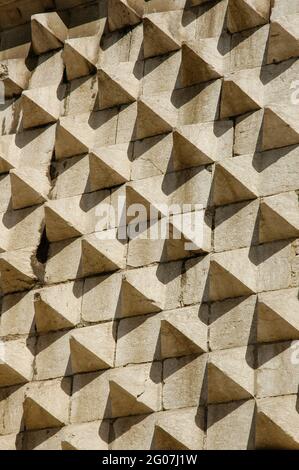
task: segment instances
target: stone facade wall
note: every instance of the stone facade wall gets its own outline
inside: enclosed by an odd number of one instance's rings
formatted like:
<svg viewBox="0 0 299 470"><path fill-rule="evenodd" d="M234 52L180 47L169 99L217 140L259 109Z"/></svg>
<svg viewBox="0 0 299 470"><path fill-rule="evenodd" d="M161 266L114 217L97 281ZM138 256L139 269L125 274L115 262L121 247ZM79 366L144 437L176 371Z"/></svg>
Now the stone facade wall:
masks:
<svg viewBox="0 0 299 470"><path fill-rule="evenodd" d="M0 449L299 449L299 317L298 294L299 275L298 214L299 160L299 0L38 0L4 1L0 1L0 90L6 94L0 109L0 306ZM161 207L177 204L181 209L167 219L170 236L153 237L150 230L163 229L165 214ZM133 204L141 204L147 210L135 231ZM113 217L120 200L126 202L122 217ZM191 229L193 215L201 217L199 232Z"/></svg>

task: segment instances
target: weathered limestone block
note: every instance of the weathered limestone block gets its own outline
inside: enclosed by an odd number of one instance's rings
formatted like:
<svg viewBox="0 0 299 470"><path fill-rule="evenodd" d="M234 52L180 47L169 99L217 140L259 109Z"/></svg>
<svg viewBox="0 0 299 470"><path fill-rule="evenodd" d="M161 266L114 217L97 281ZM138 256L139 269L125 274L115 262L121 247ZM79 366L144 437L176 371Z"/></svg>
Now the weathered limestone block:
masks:
<svg viewBox="0 0 299 470"><path fill-rule="evenodd" d="M38 332L44 332L57 330L75 327L80 321L82 296L83 292L83 282L78 281L40 289L34 292L34 310L36 327Z"/></svg>
<svg viewBox="0 0 299 470"><path fill-rule="evenodd" d="M109 371L104 371L74 375L73 380L73 386L71 400L70 423L78 423L94 421L109 417L109 410L107 406L107 402L109 395ZM93 406L89 406L91 402Z"/></svg>
<svg viewBox="0 0 299 470"><path fill-rule="evenodd" d="M261 110L250 112L242 115L236 118L235 131L234 150L234 154L238 156L241 155L246 155L253 154L258 151L262 150L261 134L261 130L263 122L264 115L264 111L262 108Z"/></svg>
<svg viewBox="0 0 299 470"><path fill-rule="evenodd" d="M163 92L153 95L141 95L136 104L137 116L135 138L139 140L144 138L169 132L171 132L177 124L178 116L178 111L171 101L170 93L168 92Z"/></svg>
<svg viewBox="0 0 299 470"><path fill-rule="evenodd" d="M221 79L217 79L211 81L192 86L185 89L181 89L173 91L173 102L179 111L178 116L178 126L208 122L220 119L219 118L219 103L221 95L222 81Z"/></svg>
<svg viewBox="0 0 299 470"><path fill-rule="evenodd" d="M0 120L2 132L4 134L12 133L16 133L20 129L21 123L21 104L22 100L20 98L15 100L14 99L6 100L5 105L1 105L0 110Z"/></svg>
<svg viewBox="0 0 299 470"><path fill-rule="evenodd" d="M1 342L0 363L0 381L1 387L24 383L28 382L32 379L33 371L34 345L34 340L19 339L9 341Z"/></svg>
<svg viewBox="0 0 299 470"><path fill-rule="evenodd" d="M255 295L226 300L213 303L211 307L210 323L209 328L209 346L213 350L233 348L243 346L254 343L256 340L257 331L256 310L256 304L257 300Z"/></svg>
<svg viewBox="0 0 299 470"><path fill-rule="evenodd" d="M157 413L151 413L153 414L148 414L126 417L122 417L115 420L113 424L113 428L114 438L110 445L111 450L142 450L153 449L152 444L155 424Z"/></svg>
<svg viewBox="0 0 299 470"><path fill-rule="evenodd" d="M103 1L69 0L41 0L0 0L0 100L4 90L5 101L0 110L0 448L31 450L146 450L299 449L298 424L299 254L298 187L299 117L298 98L299 6L297 0L107 0ZM195 216L200 216L201 226L196 230Z"/></svg>
<svg viewBox="0 0 299 470"><path fill-rule="evenodd" d="M0 435L6 435L19 432L23 430L23 424L22 420L24 395L26 386L19 386L5 388L1 389L0 394L0 414L1 418L0 431Z"/></svg>
<svg viewBox="0 0 299 470"><path fill-rule="evenodd" d="M116 238L116 230L113 229L85 236L74 240L70 240L52 243L50 247L45 277L47 283L52 283L75 279L98 273L111 272L125 267L125 257L126 245ZM64 263L65 257L71 261L67 264Z"/></svg>
<svg viewBox="0 0 299 470"><path fill-rule="evenodd" d="M60 50L58 51L45 53L35 58L36 62L36 67L33 69L29 84L29 89L34 89L41 88L45 87L45 81L44 77L47 76L47 81L46 86L56 87L59 90L59 86L63 80L64 68L64 64L62 56L62 51Z"/></svg>
<svg viewBox="0 0 299 470"><path fill-rule="evenodd" d="M81 259L82 275L85 276L99 272L108 272L125 268L126 246L126 241L117 239L117 229L112 229L85 236L81 241Z"/></svg>
<svg viewBox="0 0 299 470"><path fill-rule="evenodd" d="M112 321L103 324L77 329L71 332L69 338L72 369L73 373L86 372L114 367L114 354L115 348L116 328Z"/></svg>
<svg viewBox="0 0 299 470"><path fill-rule="evenodd" d="M148 96L154 95L163 92L170 92L177 88L181 88L181 81L179 77L182 55L181 49L165 55L157 56L145 59L144 62L144 72L142 80L142 91L143 95ZM163 79L167 76L167 80Z"/></svg>
<svg viewBox="0 0 299 470"><path fill-rule="evenodd" d="M262 150L268 150L272 148L279 148L299 143L299 130L297 121L298 117L298 112L292 113L291 115L287 105L283 104L278 105L272 104L264 108L264 114L262 128Z"/></svg>
<svg viewBox="0 0 299 470"><path fill-rule="evenodd" d="M299 325L298 321L299 317L298 288L289 289L267 292L263 292L258 295L258 307L257 330L257 338L259 342L265 342L280 341L292 339L299 339Z"/></svg>
<svg viewBox="0 0 299 470"><path fill-rule="evenodd" d="M38 247L40 240L43 227L43 222L44 212L42 207L30 209L21 209L17 211L11 211L1 214L0 215L0 250L2 249L6 251L16 250L30 246Z"/></svg>
<svg viewBox="0 0 299 470"><path fill-rule="evenodd" d="M114 369L110 372L109 379L109 400L108 407L110 410L110 416L114 418L120 416L125 416L137 414L151 413L155 411L159 411L161 408L162 388L161 381L162 368L160 363L155 363L151 364L140 365L124 368Z"/></svg>
<svg viewBox="0 0 299 470"><path fill-rule="evenodd" d="M14 251L11 251L0 254L0 272L1 276L0 281L0 288L3 293L10 293L29 289L33 286L37 279L37 274L39 274L40 268L39 264L35 258L35 248L25 248Z"/></svg>
<svg viewBox="0 0 299 470"><path fill-rule="evenodd" d="M181 126L174 130L173 135L174 154L173 158L174 162L174 169L182 169L188 166L198 166L211 163L232 155L233 135L231 121L222 121L218 123L205 123L194 125Z"/></svg>
<svg viewBox="0 0 299 470"><path fill-rule="evenodd" d="M221 103L221 118L237 116L252 111L260 110L263 106L264 100L264 89L260 77L260 72L258 68L253 68L251 69L243 69L230 74L225 77L223 84Z"/></svg>
<svg viewBox="0 0 299 470"><path fill-rule="evenodd" d="M223 27L226 21L227 11L227 2L208 3L206 2L196 0L192 0L191 5L194 4L195 6L199 5L198 9L195 9L193 15L195 14L194 20L191 12L189 21L194 21L196 24L195 39L218 37L223 33Z"/></svg>
<svg viewBox="0 0 299 470"><path fill-rule="evenodd" d="M261 197L287 191L297 190L298 186L298 178L299 174L298 161L298 146L294 146L265 152L261 155L260 166L260 179L259 184Z"/></svg>
<svg viewBox="0 0 299 470"><path fill-rule="evenodd" d="M145 415L138 417L120 418L115 421L113 426L115 437L111 445L111 450L131 450L150 450L178 450L203 449L203 412L202 408L187 408L182 410L168 411L161 412L150 415ZM181 423L186 423L188 432L182 428Z"/></svg>
<svg viewBox="0 0 299 470"><path fill-rule="evenodd" d="M33 49L36 54L41 54L51 50L57 49L63 46L63 42L67 37L67 28L61 19L59 15L55 12L50 12L46 13L42 13L31 16L31 27L32 43Z"/></svg>
<svg viewBox="0 0 299 470"><path fill-rule="evenodd" d="M104 418L123 416L137 415L157 411L161 409L161 363L155 363L153 364L142 364L123 368L113 369L109 371L76 375L74 377L74 387L71 402L71 423L92 421ZM94 403L92 407L88 406L90 402Z"/></svg>
<svg viewBox="0 0 299 470"><path fill-rule="evenodd" d="M244 200L256 199L259 195L259 186L260 176L253 164L253 157L249 155L227 159L217 163L215 166L213 178L213 189L212 194L213 202L216 206L228 204ZM226 187L226 192L223 191L223 187Z"/></svg>
<svg viewBox="0 0 299 470"><path fill-rule="evenodd" d="M254 350L252 345L247 347L234 348L217 351L213 351L209 356L207 379L208 385L208 402L213 403L228 402L236 400L241 400L250 398L255 394L254 375Z"/></svg>
<svg viewBox="0 0 299 470"><path fill-rule="evenodd" d="M292 342L288 341L289 342L283 342L271 344L259 345L258 350L258 364L259 366L257 370L257 397L268 397L282 395L295 394L298 390L298 382L299 366L296 352L296 348L292 347Z"/></svg>
<svg viewBox="0 0 299 470"><path fill-rule="evenodd" d="M183 39L187 39L188 29L182 26L182 11L172 11L163 13L165 12L154 13L144 16L143 21L144 45L144 49L143 53L145 58L161 55L180 49L181 43Z"/></svg>
<svg viewBox="0 0 299 470"><path fill-rule="evenodd" d="M267 25L253 29L246 30L232 35L231 43L230 62L230 69L227 66L226 71L230 70L231 72L244 69L248 69L254 67L263 67L265 64L265 56L269 33L269 25Z"/></svg>
<svg viewBox="0 0 299 470"><path fill-rule="evenodd" d="M208 410L207 450L248 450L256 448L252 432L252 427L254 420L254 414L255 404L254 400L249 400L245 401L238 401L230 403L211 405L209 405Z"/></svg>
<svg viewBox="0 0 299 470"><path fill-rule="evenodd" d="M92 189L99 189L122 184L130 180L131 172L131 166L130 162L131 158L131 147L126 144L120 144L99 148L93 149L89 155L89 172L90 184Z"/></svg>
<svg viewBox="0 0 299 470"><path fill-rule="evenodd" d="M220 300L226 298L254 294L257 289L257 285L258 271L255 262L255 260L248 248L240 248L242 249L213 254L211 258L209 276L210 283L209 290L209 296L210 300Z"/></svg>
<svg viewBox="0 0 299 470"><path fill-rule="evenodd" d="M98 34L94 36L91 36L66 39L64 43L63 58L66 68L66 74L69 81L91 74L96 70L96 64L98 59L99 45L99 39Z"/></svg>
<svg viewBox="0 0 299 470"><path fill-rule="evenodd" d="M56 122L58 119L60 114L61 102L59 98L59 93L56 86L46 86L38 88L34 88L23 92L22 97L23 123L23 127L26 129L40 126Z"/></svg>
<svg viewBox="0 0 299 470"><path fill-rule="evenodd" d="M210 263L210 256L205 256L203 257L199 257L186 261L184 265L184 271L182 275L182 297L184 305L190 305L196 303L200 303L209 300L208 291L208 274Z"/></svg>
<svg viewBox="0 0 299 470"><path fill-rule="evenodd" d="M166 286L163 280L159 279L159 273L157 273L157 268L155 266L136 270L129 270L123 275L120 296L120 307L122 316L128 316L162 311L165 303L166 291Z"/></svg>
<svg viewBox="0 0 299 470"><path fill-rule="evenodd" d="M60 118L57 127L55 146L55 155L56 159L60 159L82 154L88 153L89 149L98 145L102 147L108 145L114 145L115 139L117 120L117 113L115 109L108 110L98 111L91 114L87 113L66 116Z"/></svg>
<svg viewBox="0 0 299 470"><path fill-rule="evenodd" d="M61 331L39 336L37 342L36 348L35 369L35 380L43 380L70 375L72 373L70 361L70 356L69 339L70 335L69 331Z"/></svg>
<svg viewBox="0 0 299 470"><path fill-rule="evenodd" d="M294 110L291 114L289 105L283 102L278 104L269 104L264 109L238 117L236 126L234 150L235 154L239 155L265 151L278 148L287 147L291 145L298 144L299 140L298 117L298 108L294 106ZM258 155L256 159L258 162Z"/></svg>
<svg viewBox="0 0 299 470"><path fill-rule="evenodd" d="M152 220L148 223L144 222L144 230L139 234L135 234L136 227L134 223L128 226L129 235L130 239L128 249L128 256L127 263L131 266L140 266L158 262L166 262L188 257L192 256L196 253L208 253L211 249L211 217L203 211L194 211L189 213L177 214L172 216L163 218L159 221Z"/></svg>
<svg viewBox="0 0 299 470"><path fill-rule="evenodd" d="M114 225L110 221L109 213L106 214L107 206L110 201L110 193L107 191L99 191L87 194L81 196L77 196L49 201L45 205L45 215L46 231L48 240L52 242L78 237L85 234L89 234L95 231L104 230L109 228ZM99 220L101 216L101 214L106 215L106 219L103 223Z"/></svg>
<svg viewBox="0 0 299 470"><path fill-rule="evenodd" d="M142 17L144 9L144 2L141 0L108 0L108 20L109 30L113 31L129 26L134 26L141 22Z"/></svg>
<svg viewBox="0 0 299 470"><path fill-rule="evenodd" d="M174 171L182 170L186 168L207 164L232 156L232 147L233 131L231 121L220 121L222 122L194 124L179 127L175 128L172 135L168 134L149 138L135 142L131 176L132 180L136 180Z"/></svg>
<svg viewBox="0 0 299 470"><path fill-rule="evenodd" d="M132 103L138 99L140 88L140 79L142 78L143 68L143 63L141 62L133 63L135 62L122 62L118 64L104 65L100 65L97 72L98 82L98 100L97 105L99 109L103 109L128 103Z"/></svg>
<svg viewBox="0 0 299 470"><path fill-rule="evenodd" d="M3 174L5 175L0 175L0 213L4 212L9 208L10 204L11 195L10 180L9 174Z"/></svg>
<svg viewBox="0 0 299 470"><path fill-rule="evenodd" d="M31 383L26 390L25 399L23 403L24 412L23 417L26 428L30 430L60 427L68 422L69 406L69 396L71 392L71 384L70 379L59 379L55 380Z"/></svg>
<svg viewBox="0 0 299 470"><path fill-rule="evenodd" d="M24 433L23 436L22 450L39 451L48 451L52 450L57 451L61 450L61 435L64 428L56 427L51 428L38 430L29 430Z"/></svg>
<svg viewBox="0 0 299 470"><path fill-rule="evenodd" d="M48 175L49 167L51 162L55 141L55 135L56 125L50 125L41 128L24 130L15 135L12 151L20 153L20 164L22 161L22 166L18 165L16 169L24 170L28 168L36 170L42 175Z"/></svg>
<svg viewBox="0 0 299 470"><path fill-rule="evenodd" d="M158 267L154 266L135 270L130 270L123 273L115 273L107 275L90 278L85 280L82 308L82 317L84 321L91 322L110 320L114 318L121 318L128 316L142 315L148 313L158 312L164 309L173 309L179 306L181 263L168 263Z"/></svg>
<svg viewBox="0 0 299 470"><path fill-rule="evenodd" d="M29 292L13 294L4 296L1 303L0 332L0 337L3 337L11 335L28 335L34 331L34 317L33 294L31 290Z"/></svg>
<svg viewBox="0 0 299 470"><path fill-rule="evenodd" d="M108 450L109 432L109 422L104 420L105 421L97 421L89 423L75 424L64 427L61 432L61 450Z"/></svg>
<svg viewBox="0 0 299 470"><path fill-rule="evenodd" d="M183 408L200 404L205 403L207 390L206 389L206 370L207 354L204 354L198 357L188 356L180 358L166 359L163 365L163 408L167 410L170 409Z"/></svg>
<svg viewBox="0 0 299 470"><path fill-rule="evenodd" d="M146 211L146 218L141 213L140 220L157 219L157 210L163 214L168 213L169 209L158 206L168 204L168 206L177 205L179 209L175 210L171 207L171 213L180 213L192 211L196 209L199 210L206 207L208 202L211 185L211 175L209 171L203 167L200 167L167 174L163 177L157 176L128 183L126 193L126 202L128 207L133 204L144 204ZM133 218L127 217L128 223ZM196 204L201 206L193 208ZM136 216L134 212L131 216Z"/></svg>
<svg viewBox="0 0 299 470"><path fill-rule="evenodd" d="M219 48L219 38L208 38L185 42L183 43L182 48L181 78L182 86L190 86L197 83L209 81L223 77L226 66L228 56L225 56L225 51L228 52L230 40L229 35L222 39L222 49L220 53Z"/></svg>
<svg viewBox="0 0 299 470"><path fill-rule="evenodd" d="M258 268L258 292L272 290L285 289L289 287L298 286L299 281L298 272L298 265L296 268L296 263L295 244L290 243L290 241L279 241L275 242L269 243L255 247L256 256L259 265Z"/></svg>
<svg viewBox="0 0 299 470"><path fill-rule="evenodd" d="M69 94L65 101L65 108L63 111L63 116L78 115L87 113L91 113L94 109L96 105L97 96L98 92L98 83L96 79L96 75L90 75L82 77L72 80L69 84Z"/></svg>
<svg viewBox="0 0 299 470"><path fill-rule="evenodd" d="M119 299L122 281L122 273L113 273L111 274L88 278L84 282L84 288L82 304L82 320L88 322L98 322L112 319L121 315Z"/></svg>
<svg viewBox="0 0 299 470"><path fill-rule="evenodd" d="M0 138L0 174L5 173L16 167L18 164L20 156L20 150L16 147L15 142L15 137L17 137L13 134L11 135L2 135Z"/></svg>
<svg viewBox="0 0 299 470"><path fill-rule="evenodd" d="M100 48L99 62L104 65L110 65L130 61L136 61L142 59L143 53L142 54L143 32L143 25L139 24L131 28L126 28L120 31L116 31L112 33L104 34L101 39Z"/></svg>
<svg viewBox="0 0 299 470"><path fill-rule="evenodd" d="M296 192L290 192L263 198L261 202L261 221L259 229L259 238L261 243L275 240L299 237L299 222L298 199Z"/></svg>
<svg viewBox="0 0 299 470"><path fill-rule="evenodd" d="M267 23L269 19L270 9L270 0L229 0L228 7L228 19L227 17L228 28L230 32L234 32L243 30Z"/></svg>
<svg viewBox="0 0 299 470"><path fill-rule="evenodd" d="M176 357L193 354L199 354L207 351L207 307L194 306L182 309L164 312L157 314L137 317L121 320L118 327L118 336L116 354L116 366L127 365L125 364L144 362L170 357Z"/></svg>
<svg viewBox="0 0 299 470"><path fill-rule="evenodd" d="M27 88L30 76L30 71L27 67L24 58L15 58L17 59L10 58L0 62L0 78L4 85L5 93L5 98L11 98L15 96L18 96Z"/></svg>
<svg viewBox="0 0 299 470"><path fill-rule="evenodd" d="M58 199L80 195L90 190L89 167L89 158L88 153L80 156L70 157L65 160L59 160L52 165L55 172L55 185L51 192L51 197L57 199Z"/></svg>
<svg viewBox="0 0 299 470"><path fill-rule="evenodd" d="M299 37L298 35L299 13L282 16L272 19L271 15L268 52L267 57L268 63L276 62L280 62L299 55Z"/></svg>
<svg viewBox="0 0 299 470"><path fill-rule="evenodd" d="M259 239L255 224L258 217L260 205L258 200L250 201L250 202L247 201L216 208L214 238L214 247L216 252L221 251L245 247L250 245L257 244Z"/></svg>
<svg viewBox="0 0 299 470"><path fill-rule="evenodd" d="M298 414L296 411L297 395L268 398L257 400L256 442L256 447L259 449L274 449L295 450L299 448L299 436L298 431L299 427Z"/></svg>
<svg viewBox="0 0 299 470"><path fill-rule="evenodd" d="M11 450L19 450L22 448L21 437L20 435L16 434L8 434L10 435L0 436L0 450L6 450L4 451Z"/></svg>

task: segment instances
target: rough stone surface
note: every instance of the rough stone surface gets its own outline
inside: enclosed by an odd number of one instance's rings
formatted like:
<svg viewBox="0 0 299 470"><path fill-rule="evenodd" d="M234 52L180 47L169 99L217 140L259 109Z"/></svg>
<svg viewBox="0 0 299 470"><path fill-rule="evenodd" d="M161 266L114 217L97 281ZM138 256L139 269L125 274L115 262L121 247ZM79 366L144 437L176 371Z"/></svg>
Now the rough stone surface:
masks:
<svg viewBox="0 0 299 470"><path fill-rule="evenodd" d="M299 5L295 0L0 0L0 450L146 450L299 449L298 387L299 383L299 201Z"/></svg>

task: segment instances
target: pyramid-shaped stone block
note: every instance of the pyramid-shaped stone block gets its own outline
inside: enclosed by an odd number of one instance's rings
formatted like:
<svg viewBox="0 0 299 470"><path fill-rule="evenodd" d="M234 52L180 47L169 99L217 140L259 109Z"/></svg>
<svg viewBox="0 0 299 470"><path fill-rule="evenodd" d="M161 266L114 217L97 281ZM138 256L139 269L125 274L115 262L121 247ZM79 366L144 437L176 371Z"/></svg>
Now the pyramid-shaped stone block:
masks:
<svg viewBox="0 0 299 470"><path fill-rule="evenodd" d="M258 298L257 310L258 312L257 337L259 342L282 341L292 339L299 339L299 304L298 306L297 288L293 289L288 289L284 290L259 293Z"/></svg>
<svg viewBox="0 0 299 470"><path fill-rule="evenodd" d="M67 283L42 289L34 293L34 305L36 328L40 332L72 328L78 324L80 319L80 305L81 299L80 295L82 287L78 284L71 283Z"/></svg>
<svg viewBox="0 0 299 470"><path fill-rule="evenodd" d="M139 93L139 79L135 76L138 68L134 62L122 62L118 64L102 65L98 70L98 105L99 109L103 109L124 104L132 103L137 100Z"/></svg>
<svg viewBox="0 0 299 470"><path fill-rule="evenodd" d="M270 26L268 50L267 59L269 63L273 63L280 62L299 55L299 36L298 32L299 28L299 16L295 14L296 15L291 15L281 16L271 20Z"/></svg>
<svg viewBox="0 0 299 470"><path fill-rule="evenodd" d="M57 241L81 236L86 233L87 217L86 213L81 210L77 205L77 198L64 198L66 199L48 201L45 207L45 220L47 237L49 241Z"/></svg>
<svg viewBox="0 0 299 470"><path fill-rule="evenodd" d="M57 96L57 86L48 86L50 87L35 88L24 91L22 95L23 123L25 129L44 125L56 122L58 120L60 112L60 102Z"/></svg>
<svg viewBox="0 0 299 470"><path fill-rule="evenodd" d="M298 197L295 192L293 193L284 193L277 195L266 197L261 200L259 235L260 242L268 242L268 241L298 237L299 231L299 220L298 201Z"/></svg>
<svg viewBox="0 0 299 470"><path fill-rule="evenodd" d="M182 86L190 86L200 82L204 82L220 78L224 75L224 56L217 50L218 38L209 38L207 39L201 39L195 42L189 42L183 43L182 50L181 76Z"/></svg>
<svg viewBox="0 0 299 470"><path fill-rule="evenodd" d="M181 48L181 12L177 11L167 13L163 12L155 13L145 16L143 20L144 40L143 48L144 50L144 58L167 54Z"/></svg>
<svg viewBox="0 0 299 470"><path fill-rule="evenodd" d="M296 395L288 395L290 396L285 396L261 399L257 403L256 439L256 445L258 449L269 449L275 450L279 449L284 450L299 450L299 432L298 434L299 424L298 413L296 413Z"/></svg>
<svg viewBox="0 0 299 470"><path fill-rule="evenodd" d="M257 269L254 263L251 261L249 252L247 248L219 253L212 255L210 265L210 289L209 294L211 300L217 300L225 298L236 297L244 295L249 295L255 293L257 288Z"/></svg>
<svg viewBox="0 0 299 470"><path fill-rule="evenodd" d="M95 189L101 189L116 186L125 183L130 180L131 166L129 155L129 149L126 143L99 148L92 150L89 155L89 176L92 188Z"/></svg>
<svg viewBox="0 0 299 470"><path fill-rule="evenodd" d="M99 42L99 38L96 36L86 36L88 37L71 38L66 40L64 44L63 58L65 65L67 78L69 81L95 73L98 58Z"/></svg>
<svg viewBox="0 0 299 470"><path fill-rule="evenodd" d="M63 47L63 44L66 38L67 38L68 30L66 26L61 19L57 12L51 12L47 13L42 13L31 16L31 26L32 46L35 53L39 55L40 54Z"/></svg>
<svg viewBox="0 0 299 470"><path fill-rule="evenodd" d="M0 62L0 78L4 85L5 93L5 98L11 98L15 96L19 96L28 86L29 80L31 75L30 71L27 67L24 58L16 58L14 59L7 59Z"/></svg>
<svg viewBox="0 0 299 470"><path fill-rule="evenodd" d="M18 209L35 205L40 204L46 201L50 188L49 180L44 174L37 170L24 167L22 168L10 171L10 177L12 200L12 205L14 209Z"/></svg>
<svg viewBox="0 0 299 470"><path fill-rule="evenodd" d="M32 380L33 370L33 361L34 357L30 349L30 344L26 345L26 341L22 339L18 340L2 342L0 350L0 386L2 387L25 383Z"/></svg>
<svg viewBox="0 0 299 470"><path fill-rule="evenodd" d="M23 417L26 428L31 430L49 428L55 428L63 426L68 421L68 405L70 389L70 383L67 379L62 381L57 379L56 380L32 383L28 388L26 392L25 399L23 403Z"/></svg>
<svg viewBox="0 0 299 470"><path fill-rule="evenodd" d="M248 359L253 361L253 347L245 348L236 348L212 352L209 359L208 366L208 403L226 402L251 398L254 393L254 372L252 368L248 363Z"/></svg>
<svg viewBox="0 0 299 470"><path fill-rule="evenodd" d="M4 252L0 254L0 274L1 272L0 286L3 293L15 292L30 289L37 279L33 269L33 265L34 253L30 248L25 248L20 250Z"/></svg>
<svg viewBox="0 0 299 470"><path fill-rule="evenodd" d="M270 10L270 0L229 0L228 5L228 9L227 22L229 31L233 33L262 25L268 22L269 18Z"/></svg>
<svg viewBox="0 0 299 470"><path fill-rule="evenodd" d="M109 323L77 329L72 332L70 338L70 345L72 369L74 373L93 371L113 367L114 357L115 341L113 335L113 325L111 321Z"/></svg>
<svg viewBox="0 0 299 470"><path fill-rule="evenodd" d="M142 0L108 0L108 20L109 30L113 31L127 27L136 25L141 22L144 6Z"/></svg>
<svg viewBox="0 0 299 470"><path fill-rule="evenodd" d="M158 278L155 268L148 267L150 268L136 269L138 270L127 271L123 276L121 290L121 312L122 316L127 316L144 314L162 311L163 309L165 298L165 286Z"/></svg>

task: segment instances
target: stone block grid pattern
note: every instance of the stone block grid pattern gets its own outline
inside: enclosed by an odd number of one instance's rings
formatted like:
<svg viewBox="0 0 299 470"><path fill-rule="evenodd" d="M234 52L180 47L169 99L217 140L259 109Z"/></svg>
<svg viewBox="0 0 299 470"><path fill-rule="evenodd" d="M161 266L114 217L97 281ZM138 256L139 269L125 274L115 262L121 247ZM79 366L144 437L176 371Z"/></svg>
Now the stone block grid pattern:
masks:
<svg viewBox="0 0 299 470"><path fill-rule="evenodd" d="M6 102L0 109L0 284L1 290L0 449L299 449L298 379L299 363L295 340L299 340L298 255L299 108L294 87L299 71L298 0L189 0L154 0L42 1L21 1L0 6L0 75L5 88ZM194 203L202 204L205 214L203 243L196 251L185 251L186 232L181 240L150 240L145 237L154 221L150 220L141 235L124 242L116 238L120 228L112 216L97 226L97 209L106 203L116 208L118 197L126 197L127 204Z"/></svg>

